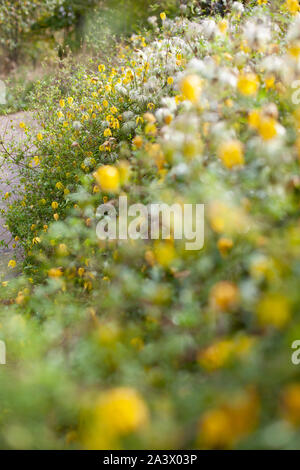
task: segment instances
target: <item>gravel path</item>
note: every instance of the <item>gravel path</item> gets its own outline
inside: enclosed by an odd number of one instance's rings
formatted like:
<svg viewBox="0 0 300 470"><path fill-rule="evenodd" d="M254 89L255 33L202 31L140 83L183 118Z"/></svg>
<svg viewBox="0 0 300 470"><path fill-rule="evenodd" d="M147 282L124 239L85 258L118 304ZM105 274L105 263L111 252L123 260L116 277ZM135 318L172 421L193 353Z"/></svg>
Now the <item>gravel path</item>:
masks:
<svg viewBox="0 0 300 470"><path fill-rule="evenodd" d="M7 199L7 201L3 201L2 198L7 192L11 192L13 187L18 188L18 173L17 166L10 162L9 163L1 156L3 153L2 145L0 145L0 242L2 242L0 245L0 279L4 277L7 278L17 273L17 269L11 270L8 266L8 261L11 259L20 259L20 255L19 250L13 249L13 242L11 234L5 225L3 210L11 199ZM24 138L24 132L18 125L23 121L27 123L32 120L30 113L21 112L16 114L7 116L0 116L0 139L4 144L5 147L13 147L21 143Z"/></svg>

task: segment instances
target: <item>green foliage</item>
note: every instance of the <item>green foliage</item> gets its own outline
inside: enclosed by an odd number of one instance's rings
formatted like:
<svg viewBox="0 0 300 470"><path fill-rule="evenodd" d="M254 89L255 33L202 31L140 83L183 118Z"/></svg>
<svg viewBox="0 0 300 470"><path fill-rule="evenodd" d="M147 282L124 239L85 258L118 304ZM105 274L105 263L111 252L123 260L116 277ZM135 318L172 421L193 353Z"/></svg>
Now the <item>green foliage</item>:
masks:
<svg viewBox="0 0 300 470"><path fill-rule="evenodd" d="M61 68L51 83L36 85L35 99L39 106L38 128L21 123L27 140L17 153L24 190L15 200L8 195L7 224L26 252L25 274L1 286L1 338L7 343L8 365L0 368L0 447L5 448L91 448L95 449L180 448L299 448L300 402L299 370L291 361L291 343L299 337L300 328L298 279L300 262L299 201L300 110L294 99L290 76L297 76L298 65L292 32L299 30L288 11L263 5L246 11L234 11L224 20L180 16L171 21L163 15L151 21L151 30L132 36L129 44L121 43L111 65L92 61L84 66ZM187 252L184 240L153 240L103 241L96 237L96 208L105 200L118 208L118 196L126 193L129 203L206 203L204 250ZM264 33L244 40L247 20L256 28L265 26Z"/></svg>
<svg viewBox="0 0 300 470"><path fill-rule="evenodd" d="M28 41L31 34L31 28L38 19L47 17L52 14L53 10L61 3L61 0L37 0L33 2L20 0L9 1L1 2L0 9L0 44L2 47L9 60L15 62L19 61L21 48L25 46L24 42Z"/></svg>

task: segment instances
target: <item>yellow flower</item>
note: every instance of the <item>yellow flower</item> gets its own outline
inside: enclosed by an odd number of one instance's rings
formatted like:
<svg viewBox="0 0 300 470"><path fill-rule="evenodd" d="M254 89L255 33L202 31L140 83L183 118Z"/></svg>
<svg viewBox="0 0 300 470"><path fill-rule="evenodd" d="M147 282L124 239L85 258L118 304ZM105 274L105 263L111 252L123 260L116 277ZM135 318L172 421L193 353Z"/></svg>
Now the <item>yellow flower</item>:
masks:
<svg viewBox="0 0 300 470"><path fill-rule="evenodd" d="M52 209L54 210L58 208L58 203L55 201L54 200L51 204Z"/></svg>
<svg viewBox="0 0 300 470"><path fill-rule="evenodd" d="M155 116L151 113L148 112L144 114L144 120L148 122L149 123L155 123L156 121L156 120Z"/></svg>
<svg viewBox="0 0 300 470"><path fill-rule="evenodd" d="M173 116L171 114L167 114L164 118L164 120L165 124L169 125L172 121L173 120Z"/></svg>
<svg viewBox="0 0 300 470"><path fill-rule="evenodd" d="M229 414L224 410L220 409L216 409L205 413L202 419L199 435L199 441L202 442L205 448L218 448L223 449L232 446L233 436L231 418Z"/></svg>
<svg viewBox="0 0 300 470"><path fill-rule="evenodd" d="M101 189L106 192L116 192L119 190L120 184L120 177L118 169L114 167L109 165L105 165L98 168L98 169L93 175Z"/></svg>
<svg viewBox="0 0 300 470"><path fill-rule="evenodd" d="M144 401L140 395L135 389L128 387L119 387L108 391L102 392L93 410L92 418L89 424L86 428L83 437L83 444L85 448L99 450L97 449L115 448L117 437L125 436L142 428L148 423L149 417L148 409Z"/></svg>
<svg viewBox="0 0 300 470"><path fill-rule="evenodd" d="M170 241L166 240L164 241L160 241L155 243L154 252L156 260L160 265L166 268L170 266L172 263L176 255L173 243Z"/></svg>
<svg viewBox="0 0 300 470"><path fill-rule="evenodd" d="M283 391L282 396L282 412L284 419L290 423L295 426L300 426L300 383L296 382L297 383L292 383L286 386Z"/></svg>
<svg viewBox="0 0 300 470"><path fill-rule="evenodd" d="M259 124L260 120L260 113L258 110L254 110L250 112L248 116L248 123L249 127L256 129L258 129Z"/></svg>
<svg viewBox="0 0 300 470"><path fill-rule="evenodd" d="M147 123L145 127L145 134L148 135L155 136L157 133L157 128L155 124L153 123Z"/></svg>
<svg viewBox="0 0 300 470"><path fill-rule="evenodd" d="M60 244L59 245L57 249L58 254L61 256L67 256L69 253L68 249L66 245L67 244L62 243Z"/></svg>
<svg viewBox="0 0 300 470"><path fill-rule="evenodd" d="M228 24L227 20L223 19L220 21L219 21L217 26L218 26L219 31L223 34L225 34L227 30L228 26Z"/></svg>
<svg viewBox="0 0 300 470"><path fill-rule="evenodd" d="M56 212L53 216L56 222L57 221L59 220L59 216Z"/></svg>
<svg viewBox="0 0 300 470"><path fill-rule="evenodd" d="M174 78L170 76L170 77L167 78L167 84L169 85L173 85L174 81Z"/></svg>
<svg viewBox="0 0 300 470"><path fill-rule="evenodd" d="M166 20L166 13L165 12L161 12L160 15L161 20L164 21Z"/></svg>
<svg viewBox="0 0 300 470"><path fill-rule="evenodd" d="M208 371L213 371L222 367L228 362L232 354L233 350L233 345L232 341L228 340L222 340L216 342L205 349L198 354L197 359L198 363Z"/></svg>
<svg viewBox="0 0 300 470"><path fill-rule="evenodd" d="M19 127L22 129L25 129L26 127L25 123L23 121L19 123Z"/></svg>
<svg viewBox="0 0 300 470"><path fill-rule="evenodd" d="M123 185L127 184L129 180L130 176L131 169L130 165L128 161L123 160L118 163L118 168L120 179L120 184Z"/></svg>
<svg viewBox="0 0 300 470"><path fill-rule="evenodd" d="M111 132L110 128L106 128L103 133L104 137L108 137L112 136L112 132Z"/></svg>
<svg viewBox="0 0 300 470"><path fill-rule="evenodd" d="M64 108L65 106L65 100L64 99L60 99L59 104L61 108Z"/></svg>
<svg viewBox="0 0 300 470"><path fill-rule="evenodd" d="M229 402L224 404L205 413L199 423L198 434L198 442L201 448L216 449L225 449L230 448L236 444L242 437L252 432L257 424L259 415L259 400L257 394L254 389L249 389L238 394Z"/></svg>
<svg viewBox="0 0 300 470"><path fill-rule="evenodd" d="M124 434L131 433L147 423L148 417L148 410L142 398L136 390L128 387L120 387L104 393L99 400L96 413L105 422L111 427L113 428L113 431L119 434Z"/></svg>
<svg viewBox="0 0 300 470"><path fill-rule="evenodd" d="M237 306L239 302L239 290L237 286L233 283L228 281L221 281L216 284L212 287L210 294L210 302L212 307L220 311L225 312L231 310Z"/></svg>
<svg viewBox="0 0 300 470"><path fill-rule="evenodd" d="M78 273L79 277L82 277L85 271L85 269L81 267L82 268L78 268Z"/></svg>
<svg viewBox="0 0 300 470"><path fill-rule="evenodd" d="M143 144L143 140L141 136L136 136L132 141L133 145L137 148L139 149L141 148Z"/></svg>
<svg viewBox="0 0 300 470"><path fill-rule="evenodd" d="M226 256L233 246L233 240L225 237L223 237L218 240L218 248L222 256Z"/></svg>
<svg viewBox="0 0 300 470"><path fill-rule="evenodd" d="M8 263L8 267L15 268L16 266L16 261L14 260L10 260Z"/></svg>
<svg viewBox="0 0 300 470"><path fill-rule="evenodd" d="M259 301L256 312L259 324L263 327L268 326L272 326L278 329L284 328L290 320L291 316L289 303L286 297L280 294L276 293L268 293Z"/></svg>
<svg viewBox="0 0 300 470"><path fill-rule="evenodd" d="M37 135L37 139L40 141L43 140L43 134L42 133L38 133Z"/></svg>
<svg viewBox="0 0 300 470"><path fill-rule="evenodd" d="M243 145L240 141L236 140L231 140L223 142L219 147L218 150L218 156L222 161L225 166L230 169L236 166L240 166L244 165L244 154Z"/></svg>
<svg viewBox="0 0 300 470"><path fill-rule="evenodd" d="M289 46L288 48L288 52L290 56L297 60L299 60L298 59L300 55L300 41L296 41L296 42Z"/></svg>
<svg viewBox="0 0 300 470"><path fill-rule="evenodd" d="M265 81L265 85L267 90L273 88L274 88L275 83L275 79L274 75L269 75L271 76L267 76L264 81Z"/></svg>
<svg viewBox="0 0 300 470"><path fill-rule="evenodd" d="M182 79L180 86L180 89L182 93L185 97L187 99L193 103L197 103L200 97L202 90L202 81L198 75L189 75Z"/></svg>
<svg viewBox="0 0 300 470"><path fill-rule="evenodd" d="M63 274L61 269L59 268L51 268L48 272L48 276L52 278L57 278L62 276L62 274Z"/></svg>
<svg viewBox="0 0 300 470"><path fill-rule="evenodd" d="M299 2L298 0L286 0L285 4L284 5L289 12L295 16L300 9Z"/></svg>
<svg viewBox="0 0 300 470"><path fill-rule="evenodd" d="M62 183L61 182L57 182L55 186L56 186L57 189L62 190L64 187ZM56 206L55 208L57 208Z"/></svg>
<svg viewBox="0 0 300 470"><path fill-rule="evenodd" d="M240 93L246 96L251 96L256 95L259 85L259 81L257 75L253 73L248 73L246 74L241 74L238 79L238 83L237 86Z"/></svg>
<svg viewBox="0 0 300 470"><path fill-rule="evenodd" d="M258 131L263 140L270 140L277 136L277 122L274 118L265 116L261 118L258 125Z"/></svg>
<svg viewBox="0 0 300 470"><path fill-rule="evenodd" d="M72 105L74 100L73 97L68 97L67 100L69 105L71 106Z"/></svg>

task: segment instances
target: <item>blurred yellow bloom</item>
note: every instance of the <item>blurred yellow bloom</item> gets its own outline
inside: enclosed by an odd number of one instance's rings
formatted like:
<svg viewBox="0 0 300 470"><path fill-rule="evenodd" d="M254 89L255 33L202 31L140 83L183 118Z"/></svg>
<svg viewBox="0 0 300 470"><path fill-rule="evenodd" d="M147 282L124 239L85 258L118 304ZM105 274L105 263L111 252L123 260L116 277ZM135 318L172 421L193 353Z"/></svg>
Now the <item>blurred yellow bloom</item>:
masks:
<svg viewBox="0 0 300 470"><path fill-rule="evenodd" d="M51 204L52 209L54 210L58 208L58 203L55 201L54 200Z"/></svg>
<svg viewBox="0 0 300 470"><path fill-rule="evenodd" d="M16 261L14 260L10 260L8 263L8 267L15 268L16 266Z"/></svg>
<svg viewBox="0 0 300 470"><path fill-rule="evenodd" d="M152 123L148 123L147 125L146 123L145 130L145 134L149 135L154 136L157 134L157 130L156 125Z"/></svg>
<svg viewBox="0 0 300 470"><path fill-rule="evenodd" d="M286 386L283 391L282 396L282 414L284 419L290 423L295 426L300 426L300 383L296 382L297 383L292 383Z"/></svg>
<svg viewBox="0 0 300 470"><path fill-rule="evenodd" d="M218 310L225 312L231 310L237 306L239 302L239 291L238 287L234 283L227 281L221 281L216 284L212 287L210 294L210 302L212 307Z"/></svg>
<svg viewBox="0 0 300 470"><path fill-rule="evenodd" d="M104 137L108 137L112 136L112 132L111 132L110 128L106 128L103 133Z"/></svg>
<svg viewBox="0 0 300 470"><path fill-rule="evenodd" d="M223 237L218 240L218 248L222 256L226 256L233 246L233 240L225 237Z"/></svg>
<svg viewBox="0 0 300 470"><path fill-rule="evenodd" d="M85 269L83 268L78 268L78 273L79 277L82 277L85 271Z"/></svg>
<svg viewBox="0 0 300 470"><path fill-rule="evenodd" d="M185 77L181 81L180 85L180 89L185 98L193 103L197 103L200 97L202 90L202 81L198 75L189 75Z"/></svg>
<svg viewBox="0 0 300 470"><path fill-rule="evenodd" d="M232 355L233 351L233 345L232 341L228 340L222 340L214 343L205 349L199 352L197 359L198 363L204 368L209 371L213 371L222 367L226 364Z"/></svg>
<svg viewBox="0 0 300 470"><path fill-rule="evenodd" d="M278 329L284 328L290 320L291 316L290 307L288 300L285 296L277 293L266 293L259 302L257 308L256 312L259 324L263 327L268 326L272 326Z"/></svg>
<svg viewBox="0 0 300 470"><path fill-rule="evenodd" d="M85 448L92 449L100 449L111 448L116 445L116 441L118 437L130 434L139 430L146 426L149 420L149 414L148 409L144 401L140 395L135 389L127 387L118 387L101 393L97 402L96 402L90 422L84 431L83 442Z"/></svg>
<svg viewBox="0 0 300 470"><path fill-rule="evenodd" d="M58 255L63 256L67 256L69 253L69 251L66 245L67 244L61 243L58 246L57 251Z"/></svg>
<svg viewBox="0 0 300 470"><path fill-rule="evenodd" d="M155 260L156 258L157 263L166 268L170 266L172 263L176 255L175 249L173 244L171 241L165 240L167 241L158 241L155 243L154 250Z"/></svg>
<svg viewBox="0 0 300 470"><path fill-rule="evenodd" d="M265 85L267 90L273 88L275 84L275 79L274 75L270 75L272 76L267 76L264 81L265 81Z"/></svg>
<svg viewBox="0 0 300 470"><path fill-rule="evenodd" d="M253 388L249 389L233 396L231 401L224 404L205 413L199 421L198 434L198 443L201 448L214 449L225 449L233 447L239 440L249 433L253 432L258 422L260 407L259 399L256 392Z"/></svg>
<svg viewBox="0 0 300 470"><path fill-rule="evenodd" d="M65 100L63 99L62 98L59 102L60 107L63 108L65 107Z"/></svg>
<svg viewBox="0 0 300 470"><path fill-rule="evenodd" d="M165 12L161 12L160 15L161 20L164 21L166 20L166 13Z"/></svg>
<svg viewBox="0 0 300 470"><path fill-rule="evenodd" d="M225 34L228 28L228 23L226 19L221 19L223 20L219 21L217 25L219 30L222 34Z"/></svg>
<svg viewBox="0 0 300 470"><path fill-rule="evenodd" d="M297 0L286 0L285 4L284 4L286 8L291 14L296 15L297 13L300 9L299 5L299 1Z"/></svg>
<svg viewBox="0 0 300 470"><path fill-rule="evenodd" d="M290 56L297 60L299 58L300 54L300 41L296 41L288 47L288 52Z"/></svg>
<svg viewBox="0 0 300 470"><path fill-rule="evenodd" d="M61 269L59 268L51 268L48 272L48 276L52 278L57 278L62 276L62 274L63 274Z"/></svg>

